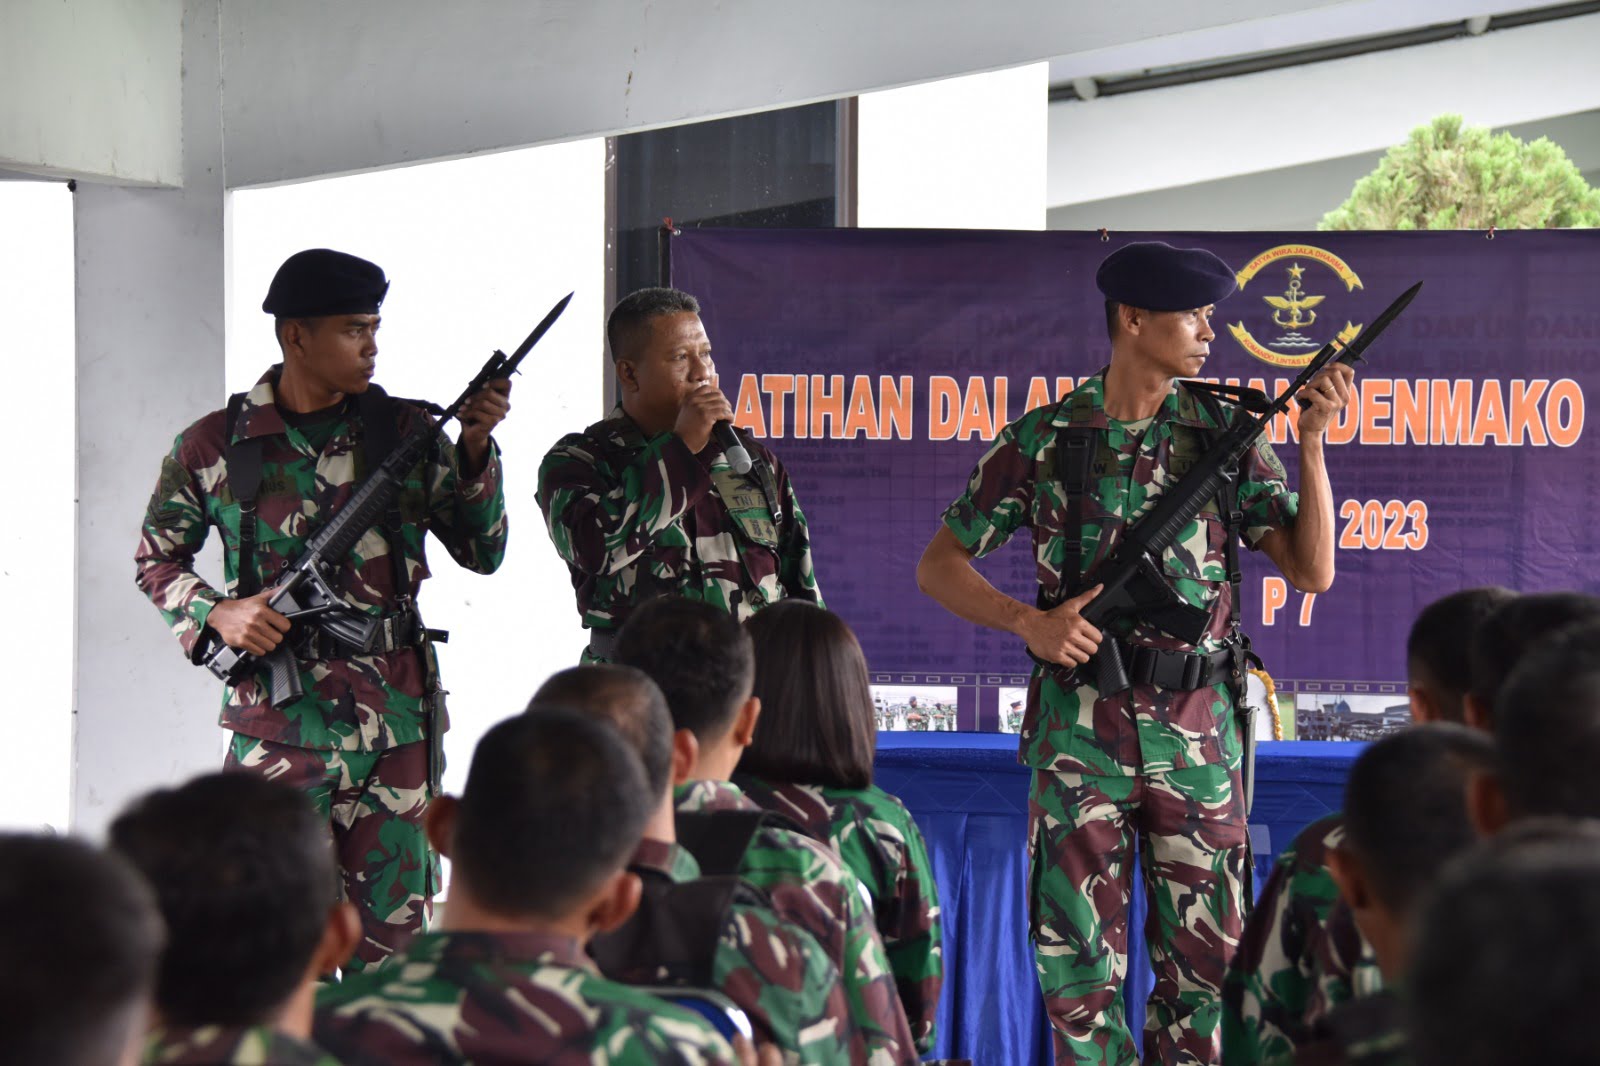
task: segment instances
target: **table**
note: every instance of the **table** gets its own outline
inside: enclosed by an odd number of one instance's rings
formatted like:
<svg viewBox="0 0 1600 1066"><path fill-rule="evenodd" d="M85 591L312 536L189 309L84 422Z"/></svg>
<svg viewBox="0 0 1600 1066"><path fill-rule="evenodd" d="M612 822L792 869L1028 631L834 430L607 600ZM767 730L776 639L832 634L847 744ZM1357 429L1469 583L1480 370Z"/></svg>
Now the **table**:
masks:
<svg viewBox="0 0 1600 1066"><path fill-rule="evenodd" d="M879 733L874 782L903 801L926 838L940 894L943 928L945 983L938 1014L938 1040L933 1057L969 1058L980 1064L1050 1063L1051 1045L1027 934L1026 881L1026 834L1029 769L1016 762L1017 738L1009 733ZM1307 823L1342 805L1342 791L1350 764L1364 746L1355 742L1263 742L1258 749L1255 801L1251 819L1259 886L1275 854ZM1143 1002L1153 982L1143 944L1144 901L1137 876L1129 926L1128 1019L1137 1032L1143 1021Z"/></svg>

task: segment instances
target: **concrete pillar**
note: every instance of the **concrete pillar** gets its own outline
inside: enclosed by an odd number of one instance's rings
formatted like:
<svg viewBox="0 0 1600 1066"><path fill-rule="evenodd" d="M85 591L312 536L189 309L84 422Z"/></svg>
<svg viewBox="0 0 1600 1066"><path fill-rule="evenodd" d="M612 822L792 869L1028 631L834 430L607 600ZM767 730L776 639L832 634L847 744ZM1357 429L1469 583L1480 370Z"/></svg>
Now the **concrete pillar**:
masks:
<svg viewBox="0 0 1600 1066"><path fill-rule="evenodd" d="M182 143L184 156L182 189L127 188L80 183L76 195L77 544L74 774L72 814L73 829L98 834L130 797L220 764L224 734L216 724L222 689L208 674L189 666L155 610L134 586L132 561L140 520L159 472L159 462L177 432L224 401L224 325L227 226L222 152L218 0L186 0L183 13ZM214 545L203 563L207 573L221 573Z"/></svg>

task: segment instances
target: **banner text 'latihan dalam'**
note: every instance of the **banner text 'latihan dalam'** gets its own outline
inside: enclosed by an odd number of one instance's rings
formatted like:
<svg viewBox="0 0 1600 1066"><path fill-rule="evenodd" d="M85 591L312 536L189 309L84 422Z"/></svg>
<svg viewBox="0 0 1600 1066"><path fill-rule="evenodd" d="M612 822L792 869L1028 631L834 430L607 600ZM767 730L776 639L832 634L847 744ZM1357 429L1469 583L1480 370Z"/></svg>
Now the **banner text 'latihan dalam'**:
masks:
<svg viewBox="0 0 1600 1066"><path fill-rule="evenodd" d="M734 401L735 423L758 437L773 439L908 440L990 440L1019 415L1062 398L1074 387L1074 378L1034 376L1022 386L1006 376L930 376L920 388L913 376L749 373L742 375ZM1349 404L1327 435L1328 443L1382 445L1517 445L1571 447L1582 435L1585 413L1583 390L1573 379L1358 378ZM1291 404L1289 414L1276 416L1268 435L1274 445L1298 439L1298 405ZM1265 378L1229 379L1225 383L1268 391ZM1280 395L1291 382L1284 377L1273 381L1270 395Z"/></svg>

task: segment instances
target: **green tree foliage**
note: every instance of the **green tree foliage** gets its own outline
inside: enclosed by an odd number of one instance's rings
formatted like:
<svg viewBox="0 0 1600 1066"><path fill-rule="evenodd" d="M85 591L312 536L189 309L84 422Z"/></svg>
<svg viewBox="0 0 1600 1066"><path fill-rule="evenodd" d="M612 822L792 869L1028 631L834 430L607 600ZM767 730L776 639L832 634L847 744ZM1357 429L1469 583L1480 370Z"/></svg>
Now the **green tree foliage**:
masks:
<svg viewBox="0 0 1600 1066"><path fill-rule="evenodd" d="M1600 224L1600 190L1590 186L1559 145L1543 137L1529 144L1507 133L1493 134L1485 127L1466 127L1460 115L1444 115L1413 131L1405 142L1391 149L1373 172L1358 181L1346 202L1323 217L1319 230L1508 229L1593 227Z"/></svg>

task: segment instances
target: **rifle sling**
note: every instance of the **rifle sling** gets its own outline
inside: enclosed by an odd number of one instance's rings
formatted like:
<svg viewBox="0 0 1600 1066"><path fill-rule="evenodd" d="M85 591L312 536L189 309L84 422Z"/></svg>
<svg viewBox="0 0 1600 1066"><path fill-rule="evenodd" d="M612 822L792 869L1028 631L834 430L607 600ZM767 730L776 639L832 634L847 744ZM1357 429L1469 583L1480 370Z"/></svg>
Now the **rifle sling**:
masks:
<svg viewBox="0 0 1600 1066"><path fill-rule="evenodd" d="M257 594L259 586L255 565L255 551L257 536L256 501L262 474L262 443L259 438L235 439L235 430L246 397L246 393L236 393L229 397L225 423L225 445L224 458L228 482L240 509L236 592L240 599Z"/></svg>

